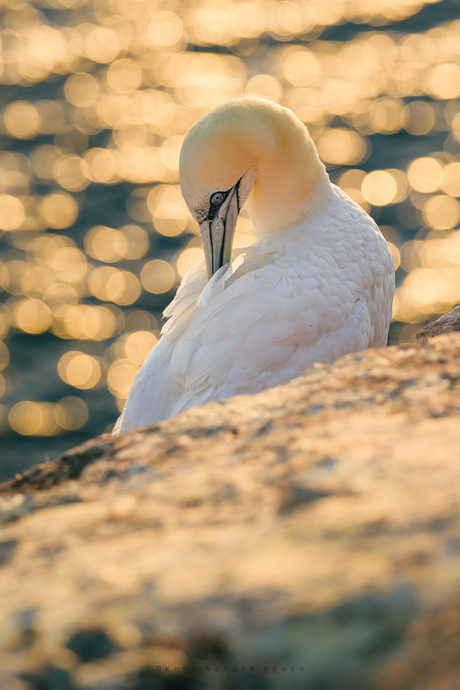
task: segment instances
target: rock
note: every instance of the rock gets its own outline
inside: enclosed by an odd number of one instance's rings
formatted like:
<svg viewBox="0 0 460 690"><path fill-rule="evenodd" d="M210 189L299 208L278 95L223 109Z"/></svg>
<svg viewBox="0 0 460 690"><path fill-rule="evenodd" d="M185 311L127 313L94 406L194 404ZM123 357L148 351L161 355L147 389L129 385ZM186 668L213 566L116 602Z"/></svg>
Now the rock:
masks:
<svg viewBox="0 0 460 690"><path fill-rule="evenodd" d="M450 333L460 331L460 306L458 306L435 321L429 324L417 332L416 335L417 340L425 338L435 337L444 333Z"/></svg>
<svg viewBox="0 0 460 690"><path fill-rule="evenodd" d="M18 494L1 498L0 499L0 524L16 519L29 512L31 508L32 502L30 497L23 495Z"/></svg>
<svg viewBox="0 0 460 690"><path fill-rule="evenodd" d="M171 420L117 437L101 436L51 462L24 472L0 487L1 501L24 496L30 512L0 527L0 649L0 688L7 690L146 690L157 688L204 689L295 690L452 690L460 685L460 465L458 458L460 418L460 334L453 333L412 345L348 356L330 366L318 366L282 387L193 409Z"/></svg>

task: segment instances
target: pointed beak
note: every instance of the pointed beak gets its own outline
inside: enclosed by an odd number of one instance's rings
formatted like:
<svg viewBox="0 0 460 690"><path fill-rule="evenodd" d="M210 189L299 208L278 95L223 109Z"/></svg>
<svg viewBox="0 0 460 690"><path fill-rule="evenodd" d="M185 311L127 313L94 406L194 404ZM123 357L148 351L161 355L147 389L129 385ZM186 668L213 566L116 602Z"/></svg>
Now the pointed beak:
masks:
<svg viewBox="0 0 460 690"><path fill-rule="evenodd" d="M205 256L208 279L221 267L226 264L230 263L235 229L239 212L238 193L238 182L229 192L213 218L209 217L200 224L200 228Z"/></svg>

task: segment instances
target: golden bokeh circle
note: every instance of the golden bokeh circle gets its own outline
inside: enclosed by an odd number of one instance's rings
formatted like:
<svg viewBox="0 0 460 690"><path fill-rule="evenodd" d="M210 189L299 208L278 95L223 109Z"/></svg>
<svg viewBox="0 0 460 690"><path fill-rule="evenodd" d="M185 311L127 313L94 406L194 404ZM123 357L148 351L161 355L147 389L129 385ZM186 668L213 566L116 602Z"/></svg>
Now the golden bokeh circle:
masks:
<svg viewBox="0 0 460 690"><path fill-rule="evenodd" d="M409 166L407 173L410 184L416 191L424 193L430 193L439 190L442 181L443 167L440 161L435 158L423 157L414 160Z"/></svg>
<svg viewBox="0 0 460 690"><path fill-rule="evenodd" d="M99 94L99 84L97 80L93 75L86 73L75 73L68 78L64 88L64 92L67 99L72 105L83 108L91 106L96 100Z"/></svg>
<svg viewBox="0 0 460 690"><path fill-rule="evenodd" d="M363 180L361 189L365 199L370 203L376 206L384 206L393 202L396 196L398 189L395 178L388 171L379 170L369 173Z"/></svg>
<svg viewBox="0 0 460 690"><path fill-rule="evenodd" d="M9 134L15 138L24 139L28 139L33 137L37 134L40 127L41 119L36 107L32 104L26 101L16 101L7 106L3 115L4 124Z"/></svg>
<svg viewBox="0 0 460 690"><path fill-rule="evenodd" d="M49 306L41 300L35 299L22 299L15 303L13 315L16 327L29 334L39 334L45 332L49 327L51 323L51 312Z"/></svg>
<svg viewBox="0 0 460 690"><path fill-rule="evenodd" d="M55 229L64 229L74 224L78 216L78 204L75 197L65 192L52 192L43 198L40 204L40 209L43 220L48 227Z"/></svg>
<svg viewBox="0 0 460 690"><path fill-rule="evenodd" d="M426 224L440 230L450 229L456 226L460 219L460 204L458 200L452 197L445 195L436 195L427 200L423 208L423 214Z"/></svg>
<svg viewBox="0 0 460 690"><path fill-rule="evenodd" d="M0 371L4 370L7 366L9 362L10 358L9 350L7 346L4 342L0 341Z"/></svg>
<svg viewBox="0 0 460 690"><path fill-rule="evenodd" d="M141 366L150 349L157 343L157 338L153 333L146 331L136 331L128 336L125 341L124 346L126 357L135 364Z"/></svg>
<svg viewBox="0 0 460 690"><path fill-rule="evenodd" d="M58 373L61 379L66 383L80 389L88 389L93 388L99 383L101 376L101 368L98 360L94 357L79 351L71 351L64 354L60 359L58 363Z"/></svg>
<svg viewBox="0 0 460 690"><path fill-rule="evenodd" d="M140 367L129 360L121 359L113 363L109 370L107 378L107 384L110 391L114 396L120 399L126 399L127 397L134 378Z"/></svg>
<svg viewBox="0 0 460 690"><path fill-rule="evenodd" d="M8 194L0 194L0 230L11 231L18 229L21 226L25 219L25 210L23 202L18 198Z"/></svg>
<svg viewBox="0 0 460 690"><path fill-rule="evenodd" d="M250 79L246 87L246 96L254 96L276 102L276 103L280 102L282 95L282 88L280 82L275 78L267 74L259 74Z"/></svg>
<svg viewBox="0 0 460 690"><path fill-rule="evenodd" d="M162 294L171 290L175 282L175 274L170 264L163 260L155 259L148 262L143 266L141 273L141 281L144 288L148 291L155 294Z"/></svg>
<svg viewBox="0 0 460 690"><path fill-rule="evenodd" d="M68 396L61 399L56 405L54 409L54 414L56 421L61 428L67 430L74 430L82 428L88 420L89 413L87 404L80 398L73 396Z"/></svg>

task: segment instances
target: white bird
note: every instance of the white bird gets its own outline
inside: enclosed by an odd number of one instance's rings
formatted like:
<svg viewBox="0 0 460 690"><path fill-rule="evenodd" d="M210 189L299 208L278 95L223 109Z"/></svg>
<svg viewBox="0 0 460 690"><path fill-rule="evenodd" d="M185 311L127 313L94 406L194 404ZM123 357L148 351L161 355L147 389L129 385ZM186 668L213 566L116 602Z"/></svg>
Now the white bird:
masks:
<svg viewBox="0 0 460 690"><path fill-rule="evenodd" d="M265 100L251 98L230 101L200 118L185 137L180 158L181 190L190 211L200 226L205 255L184 277L176 295L163 314L168 318L158 343L149 352L132 385L126 404L113 433L123 432L173 416L190 407L239 394L255 393L295 378L315 363L330 363L342 355L386 345L394 290L394 266L391 253L376 224L359 206L331 182L306 127L289 109ZM248 247L231 251L237 216L245 201L259 239Z"/></svg>

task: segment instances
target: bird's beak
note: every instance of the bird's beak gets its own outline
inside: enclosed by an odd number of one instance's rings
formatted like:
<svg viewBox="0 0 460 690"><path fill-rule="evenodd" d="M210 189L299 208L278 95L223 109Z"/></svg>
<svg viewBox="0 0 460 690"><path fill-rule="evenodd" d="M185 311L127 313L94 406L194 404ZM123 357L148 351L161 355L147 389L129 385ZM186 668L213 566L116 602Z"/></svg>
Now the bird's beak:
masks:
<svg viewBox="0 0 460 690"><path fill-rule="evenodd" d="M228 193L224 201L219 207L214 217L209 217L200 224L200 228L206 263L208 279L220 268L231 261L232 248L235 229L239 212L238 191L238 182Z"/></svg>

